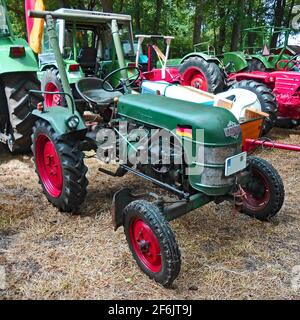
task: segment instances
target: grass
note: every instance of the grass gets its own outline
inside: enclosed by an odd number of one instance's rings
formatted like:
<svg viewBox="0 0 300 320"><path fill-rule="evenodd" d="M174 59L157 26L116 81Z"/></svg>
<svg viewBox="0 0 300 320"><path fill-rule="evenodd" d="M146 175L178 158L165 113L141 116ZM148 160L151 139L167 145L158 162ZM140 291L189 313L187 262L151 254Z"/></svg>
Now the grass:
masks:
<svg viewBox="0 0 300 320"><path fill-rule="evenodd" d="M149 279L138 269L129 251L122 228L115 233L112 228L110 210L112 195L121 187L129 185L136 190L155 190L152 186L130 175L120 179L112 178L98 172L98 162L93 159L86 160L89 170L88 177L90 182L87 199L76 216L60 213L48 203L41 191L30 156L11 156L1 148L0 153L0 265L6 266L7 276L7 289L0 291L0 298L7 299L203 299L300 299L300 292L293 290L291 284L293 267L300 264L300 220L299 216L300 170L300 153L277 151L259 151L258 154L273 163L283 177L286 190L286 201L281 213L269 223L263 223L235 213L227 202L219 205L209 204L171 223L182 253L182 270L171 291L166 290ZM297 131L282 130L276 129L272 134L273 139L300 144L300 137Z"/></svg>

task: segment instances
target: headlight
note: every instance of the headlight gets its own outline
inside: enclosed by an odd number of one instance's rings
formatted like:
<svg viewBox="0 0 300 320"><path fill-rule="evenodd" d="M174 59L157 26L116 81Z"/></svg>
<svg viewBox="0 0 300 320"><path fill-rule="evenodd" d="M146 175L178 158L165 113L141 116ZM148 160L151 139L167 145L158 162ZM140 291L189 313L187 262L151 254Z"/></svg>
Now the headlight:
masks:
<svg viewBox="0 0 300 320"><path fill-rule="evenodd" d="M66 123L69 129L74 130L77 128L80 122L80 120L78 116L75 115L71 116L71 117L67 119Z"/></svg>

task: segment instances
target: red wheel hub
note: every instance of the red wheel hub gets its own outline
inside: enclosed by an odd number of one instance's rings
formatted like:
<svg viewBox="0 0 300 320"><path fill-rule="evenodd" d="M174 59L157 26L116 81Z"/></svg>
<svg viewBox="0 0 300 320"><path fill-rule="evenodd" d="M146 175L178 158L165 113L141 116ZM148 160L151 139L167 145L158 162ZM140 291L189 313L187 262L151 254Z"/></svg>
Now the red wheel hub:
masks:
<svg viewBox="0 0 300 320"><path fill-rule="evenodd" d="M185 71L183 75L183 79L182 84L185 86L191 86L197 89L203 90L204 91L208 91L208 83L206 78L204 74L200 68L194 67L190 67Z"/></svg>
<svg viewBox="0 0 300 320"><path fill-rule="evenodd" d="M244 206L252 210L253 211L259 211L263 209L269 202L270 198L270 189L268 181L267 181L265 176L260 172L259 171L254 169L253 172L253 176L252 180L248 186L248 187L243 190L247 193L244 199Z"/></svg>
<svg viewBox="0 0 300 320"><path fill-rule="evenodd" d="M61 95L59 94L48 94L46 93L44 98L46 106L47 107L53 107L60 106L61 104ZM45 91L52 92L60 92L57 86L52 82L48 82L45 88Z"/></svg>
<svg viewBox="0 0 300 320"><path fill-rule="evenodd" d="M61 163L54 144L49 138L49 137L41 133L37 138L35 148L35 153L37 169L39 173L42 182L44 186L47 191L52 197L57 198L61 195L62 191L63 184L63 180Z"/></svg>
<svg viewBox="0 0 300 320"><path fill-rule="evenodd" d="M130 226L130 238L133 248L141 262L148 268L151 272L156 273L160 272L162 268L162 260L160 246L157 238L151 229L143 220L139 219L135 219Z"/></svg>

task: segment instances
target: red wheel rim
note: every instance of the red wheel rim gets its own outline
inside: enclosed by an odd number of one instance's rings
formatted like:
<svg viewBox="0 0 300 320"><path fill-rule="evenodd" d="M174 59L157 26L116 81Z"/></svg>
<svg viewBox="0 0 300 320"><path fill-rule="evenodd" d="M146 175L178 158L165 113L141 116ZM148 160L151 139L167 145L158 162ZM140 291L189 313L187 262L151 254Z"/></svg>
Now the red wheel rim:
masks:
<svg viewBox="0 0 300 320"><path fill-rule="evenodd" d="M191 86L197 89L203 90L204 91L208 91L208 83L206 78L204 74L200 68L194 67L189 67L184 73L182 79L182 84L185 86Z"/></svg>
<svg viewBox="0 0 300 320"><path fill-rule="evenodd" d="M61 104L61 95L59 94L48 94L46 93L44 98L46 106L47 107L53 107L60 106ZM52 92L60 92L60 91L56 85L52 82L49 82L45 87L45 91Z"/></svg>
<svg viewBox="0 0 300 320"><path fill-rule="evenodd" d="M244 201L244 206L253 211L259 211L265 208L268 203L269 203L270 197L270 189L269 184L265 176L259 171L255 169L253 169L253 177L254 183L257 186L253 185L249 187L243 188L246 193L246 195Z"/></svg>
<svg viewBox="0 0 300 320"><path fill-rule="evenodd" d="M157 273L161 271L162 267L162 260L160 246L157 238L151 229L143 220L139 219L135 219L130 226L130 239L134 250L140 260L144 265L148 269L152 272Z"/></svg>
<svg viewBox="0 0 300 320"><path fill-rule="evenodd" d="M55 147L52 141L46 135L42 134L37 137L35 148L35 153L37 169L39 173L41 180L45 188L50 195L55 198L57 198L62 194L63 181L61 163Z"/></svg>

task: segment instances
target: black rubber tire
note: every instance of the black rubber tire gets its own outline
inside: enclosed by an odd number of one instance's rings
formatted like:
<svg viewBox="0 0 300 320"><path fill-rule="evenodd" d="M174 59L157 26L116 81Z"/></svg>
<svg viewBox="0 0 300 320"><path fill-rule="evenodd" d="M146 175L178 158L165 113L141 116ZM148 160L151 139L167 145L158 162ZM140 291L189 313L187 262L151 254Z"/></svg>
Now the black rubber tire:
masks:
<svg viewBox="0 0 300 320"><path fill-rule="evenodd" d="M11 152L30 152L32 128L34 124L34 118L31 114L32 110L34 109L38 102L42 101L42 98L40 94L32 94L30 100L29 93L30 90L40 90L40 83L37 78L35 73L29 72L19 72L21 73L6 74L1 76L1 86L2 96L1 100L4 105L0 108L7 111L9 116L5 119L10 121L6 125L6 134L11 136L8 146Z"/></svg>
<svg viewBox="0 0 300 320"><path fill-rule="evenodd" d="M252 156L248 158L248 163L250 172L258 172L265 177L266 182L267 181L270 192L269 195L270 195L269 200L267 203L256 211L250 209L245 202L241 211L246 214L259 220L266 221L270 220L274 216L280 211L282 207L284 202L285 194L284 185L282 180L276 169L267 161L263 159L256 157ZM241 186L246 190L247 190L247 186Z"/></svg>
<svg viewBox="0 0 300 320"><path fill-rule="evenodd" d="M255 58L251 59L253 60L248 61L248 66L247 70L248 72L259 71L265 72L267 70L264 64L259 60Z"/></svg>
<svg viewBox="0 0 300 320"><path fill-rule="evenodd" d="M52 82L56 86L59 91L60 92L64 92L60 76L59 71L59 70L55 68L50 68L52 69L47 69L44 73L43 77L41 81L41 85L42 91L46 91L46 86L47 84ZM60 97L60 105L63 107L67 106L66 105L66 100L64 96L62 94Z"/></svg>
<svg viewBox="0 0 300 320"><path fill-rule="evenodd" d="M273 94L271 89L266 86L265 84L251 80L243 80L234 84L233 84L232 88L236 88L245 89L250 91L256 94L261 105L262 112L269 114L269 118L266 118L264 124L262 131L263 135L267 134L275 125L277 120L277 115L278 107L275 95Z"/></svg>
<svg viewBox="0 0 300 320"><path fill-rule="evenodd" d="M68 137L63 137L56 134L50 124L42 120L38 120L33 128L32 141L32 149L35 165L36 163L36 141L39 134L45 134L54 144L61 163L63 175L63 191L59 198L54 198L48 193L43 184L36 165L36 172L39 177L39 183L43 186L43 191L49 201L62 212L70 212L75 213L78 209L80 205L84 202L87 192L88 181L86 175L88 170L84 163L84 155L78 146L78 142L72 140Z"/></svg>
<svg viewBox="0 0 300 320"><path fill-rule="evenodd" d="M200 69L202 71L206 78L208 86L208 90L207 91L211 93L216 94L223 92L225 89L225 81L224 74L221 69L215 62L211 61L207 61L204 59L200 57L191 57L186 60L180 65L179 70L180 74L184 76L185 71L192 67L196 67Z"/></svg>
<svg viewBox="0 0 300 320"><path fill-rule="evenodd" d="M129 204L124 210L124 230L129 247L135 260L143 272L156 281L165 287L170 287L179 274L181 267L181 255L173 232L168 222L156 206L144 200L138 200ZM159 243L161 251L162 261L162 270L158 273L154 273L145 266L136 253L130 239L130 225L135 218L140 218L149 226L155 235Z"/></svg>

